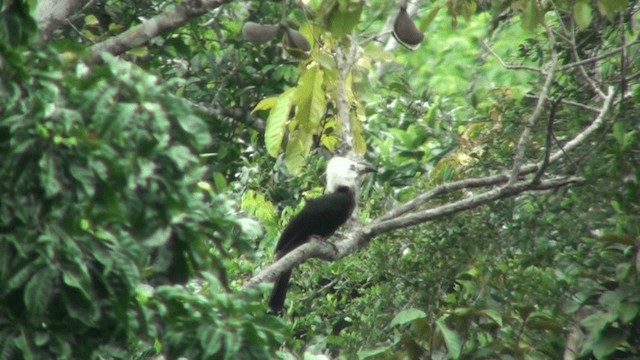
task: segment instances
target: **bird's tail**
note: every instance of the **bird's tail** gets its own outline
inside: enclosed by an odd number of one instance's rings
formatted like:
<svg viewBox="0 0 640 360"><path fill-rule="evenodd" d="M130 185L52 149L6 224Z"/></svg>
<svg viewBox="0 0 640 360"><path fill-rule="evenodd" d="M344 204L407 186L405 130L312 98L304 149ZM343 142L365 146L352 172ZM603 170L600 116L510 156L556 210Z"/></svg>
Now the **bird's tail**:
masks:
<svg viewBox="0 0 640 360"><path fill-rule="evenodd" d="M292 271L291 270L283 272L276 280L273 288L271 294L268 305L271 311L275 314L280 314L283 309L286 296Z"/></svg>

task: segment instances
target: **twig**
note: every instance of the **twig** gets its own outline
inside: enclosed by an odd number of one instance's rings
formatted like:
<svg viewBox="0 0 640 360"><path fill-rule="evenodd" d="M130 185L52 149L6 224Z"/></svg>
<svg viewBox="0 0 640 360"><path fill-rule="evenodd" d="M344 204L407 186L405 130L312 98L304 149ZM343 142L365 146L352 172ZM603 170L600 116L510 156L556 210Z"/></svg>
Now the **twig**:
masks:
<svg viewBox="0 0 640 360"><path fill-rule="evenodd" d="M626 51L626 48L639 44L640 42L639 40L635 40L618 48L596 56L585 59L579 60L562 66L557 70L561 71L568 70L572 68L584 65L589 63L598 61L617 54L622 51Z"/></svg>
<svg viewBox="0 0 640 360"><path fill-rule="evenodd" d="M507 182L508 178L506 173L478 178L468 179L442 184L420 195L408 202L391 210L380 218L380 220L389 220L411 211L423 205L436 196L453 192L458 190L485 187L498 185ZM562 158L568 158L567 154L583 142L594 132L600 128L604 122L605 116L608 112L611 106L614 95L614 87L609 87L607 96L604 101L595 120L591 124L563 146L558 144L559 150L549 156L548 164L554 163ZM519 176L527 175L536 171L542 166L542 163L523 165L519 172Z"/></svg>
<svg viewBox="0 0 640 360"><path fill-rule="evenodd" d="M511 70L525 70L546 75L546 73L544 69L537 68L529 66L523 65L516 65L508 64L503 61L498 54L493 51L493 50L484 40L480 39L479 41L481 45L497 59L504 68Z"/></svg>
<svg viewBox="0 0 640 360"><path fill-rule="evenodd" d="M569 100L563 99L561 101L562 104L576 107L595 113L599 113L600 109L592 107L585 104L580 103ZM540 98L536 95L528 94L525 94L524 97L530 99L538 100ZM546 100L548 101L551 99L547 98Z"/></svg>
<svg viewBox="0 0 640 360"><path fill-rule="evenodd" d="M540 117L553 81L554 74L556 70L558 59L557 51L555 51L555 44L554 37L549 27L546 24L545 26L549 40L549 44L552 54L552 58L548 67L549 69L543 86L540 92L539 98L533 113L529 118L521 135L517 146L512 168L510 178L506 186L509 186L515 183L520 172L520 168L524 159L526 147L529 141L531 132L535 124Z"/></svg>
<svg viewBox="0 0 640 360"><path fill-rule="evenodd" d="M553 124L554 124L557 107L560 103L563 98L560 97L553 101L551 106L548 118L547 131L545 155L543 160L531 182L534 184L538 183L542 177L549 163L550 154L551 154L552 141L555 137L553 133Z"/></svg>
<svg viewBox="0 0 640 360"><path fill-rule="evenodd" d="M599 97L604 99L605 96L601 89L597 86L594 80L589 76L581 62L579 55L577 51L575 33L575 24L572 24L571 31L571 40L570 45L572 54L576 61L575 64L578 64L577 67L584 80L586 81L588 85Z"/></svg>

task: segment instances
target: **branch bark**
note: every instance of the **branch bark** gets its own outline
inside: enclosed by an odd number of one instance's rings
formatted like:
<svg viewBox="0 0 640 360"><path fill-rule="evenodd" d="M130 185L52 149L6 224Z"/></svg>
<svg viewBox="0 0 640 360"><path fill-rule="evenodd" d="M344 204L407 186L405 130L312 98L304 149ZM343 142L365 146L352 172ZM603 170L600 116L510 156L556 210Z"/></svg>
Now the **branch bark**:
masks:
<svg viewBox="0 0 640 360"><path fill-rule="evenodd" d="M34 18L38 24L39 28L39 39L40 43L45 43L52 38L54 30L58 28L74 12L83 5L84 1L82 0L40 0L38 3L34 13Z"/></svg>
<svg viewBox="0 0 640 360"><path fill-rule="evenodd" d="M420 224L455 213L484 205L499 199L515 196L526 191L546 190L581 181L580 177L568 177L548 180L533 184L529 181L521 181L509 187L497 188L475 196L438 207L417 212L395 218L391 220L377 220L359 229L352 229L338 241L333 243L314 238L289 253L268 266L247 281L243 287L245 290L256 287L259 283L273 281L279 274L296 266L313 257L329 261L335 261L351 254L364 247L376 236L399 229Z"/></svg>
<svg viewBox="0 0 640 360"><path fill-rule="evenodd" d="M146 21L139 25L133 27L128 30L101 43L93 45L90 50L96 60L101 52L107 52L117 56L133 48L141 46L147 43L154 37L159 35L164 32L175 29L191 20L204 14L209 11L217 8L224 4L228 3L232 0L189 0Z"/></svg>

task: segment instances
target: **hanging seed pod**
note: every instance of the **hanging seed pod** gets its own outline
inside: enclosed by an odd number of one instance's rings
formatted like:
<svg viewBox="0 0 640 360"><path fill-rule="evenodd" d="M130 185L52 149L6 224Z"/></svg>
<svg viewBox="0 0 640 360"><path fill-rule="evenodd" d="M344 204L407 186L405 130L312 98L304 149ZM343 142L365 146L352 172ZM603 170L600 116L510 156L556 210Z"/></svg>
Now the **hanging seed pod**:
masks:
<svg viewBox="0 0 640 360"><path fill-rule="evenodd" d="M284 25L281 25L284 34L283 37L283 44L286 51L291 55L297 58L304 58L308 57L311 47L309 41L299 32L295 30L291 29Z"/></svg>
<svg viewBox="0 0 640 360"><path fill-rule="evenodd" d="M243 26L242 31L244 41L245 40L252 43L264 43L269 41L276 37L279 28L277 25L265 24L260 24L253 22L246 22Z"/></svg>
<svg viewBox="0 0 640 360"><path fill-rule="evenodd" d="M423 41L424 37L423 33L419 31L408 14L405 6L402 6L395 20L393 34L394 38L404 46L413 49L419 45Z"/></svg>

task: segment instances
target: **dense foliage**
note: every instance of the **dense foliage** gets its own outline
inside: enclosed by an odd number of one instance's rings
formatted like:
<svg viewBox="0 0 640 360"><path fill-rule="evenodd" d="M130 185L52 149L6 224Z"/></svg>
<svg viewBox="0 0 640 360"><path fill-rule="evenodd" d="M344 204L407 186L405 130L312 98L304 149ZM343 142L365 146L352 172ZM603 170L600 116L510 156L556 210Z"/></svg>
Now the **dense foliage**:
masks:
<svg viewBox="0 0 640 360"><path fill-rule="evenodd" d="M208 358L265 357L272 351L279 322L265 315L257 292L231 297L224 263L241 253L250 253L249 241L225 196L214 192L205 179L210 170L203 165L198 154L212 144L206 124L187 103L166 91L173 83L160 84L157 78L129 64L106 56L104 65L70 64L54 50L28 51L24 48L10 60L14 75L3 78L1 138L0 231L0 295L3 306L0 312L1 359L141 357L161 351L171 357ZM186 282L197 277L206 282Z"/></svg>
<svg viewBox="0 0 640 360"><path fill-rule="evenodd" d="M425 38L415 52L399 46L385 32L399 8L387 1L230 2L203 18L167 32L117 58L101 53L97 62L87 49L180 2L106 0L83 7L43 46L36 46L36 26L26 2L16 1L2 8L0 50L0 298L0 359L43 358L148 358L162 354L168 358L289 358L325 355L345 359L442 359L449 358L552 359L561 358L634 359L640 354L640 144L637 119L640 115L638 1L434 1L420 4L413 20ZM381 170L360 189L359 218L366 223L426 190L449 181L509 171L519 139L541 95L549 99L523 153L527 162L539 162L593 122L608 86L617 95L603 127L573 151L545 169L547 176L579 175L580 184L527 193L379 236L362 251L329 265L312 260L295 269L284 319L268 316L262 297L267 287L241 289L243 281L269 262L280 230L305 201L322 193L323 156L351 146ZM262 44L243 40L243 23L284 24L307 38L309 54L294 54L280 36ZM349 54L354 45L360 59L346 75L336 53ZM433 198L430 207L474 195L473 189ZM556 71L550 88L542 89L548 71ZM349 123L342 123L341 101L347 103Z"/></svg>

